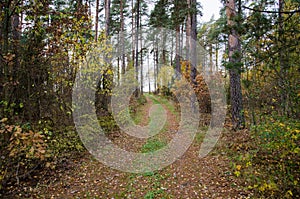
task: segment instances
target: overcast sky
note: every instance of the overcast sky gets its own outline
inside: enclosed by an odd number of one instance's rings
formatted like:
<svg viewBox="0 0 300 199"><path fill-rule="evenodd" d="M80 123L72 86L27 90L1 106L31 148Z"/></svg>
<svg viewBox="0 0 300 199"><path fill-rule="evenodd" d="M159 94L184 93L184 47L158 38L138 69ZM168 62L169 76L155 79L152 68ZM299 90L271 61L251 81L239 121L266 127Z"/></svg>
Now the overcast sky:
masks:
<svg viewBox="0 0 300 199"><path fill-rule="evenodd" d="M202 22L206 22L210 20L212 16L213 15L214 15L214 19L217 19L219 17L219 13L220 9L222 6L220 0L200 0L199 2L201 3L203 10L202 8L203 17L198 21Z"/></svg>

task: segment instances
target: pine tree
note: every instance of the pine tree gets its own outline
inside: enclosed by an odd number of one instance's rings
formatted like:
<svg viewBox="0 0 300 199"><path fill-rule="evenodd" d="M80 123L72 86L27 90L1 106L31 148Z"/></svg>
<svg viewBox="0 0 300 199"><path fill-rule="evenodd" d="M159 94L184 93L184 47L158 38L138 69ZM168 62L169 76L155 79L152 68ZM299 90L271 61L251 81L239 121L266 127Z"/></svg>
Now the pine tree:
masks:
<svg viewBox="0 0 300 199"><path fill-rule="evenodd" d="M245 124L243 109L242 93L241 82L241 45L239 35L236 29L237 26L235 20L237 16L241 14L236 12L236 4L235 0L229 0L226 4L227 23L230 31L229 36L228 49L229 47L229 63L230 85L230 93L231 111L233 128L236 129L244 128L244 122ZM239 2L239 7L241 7L240 0Z"/></svg>

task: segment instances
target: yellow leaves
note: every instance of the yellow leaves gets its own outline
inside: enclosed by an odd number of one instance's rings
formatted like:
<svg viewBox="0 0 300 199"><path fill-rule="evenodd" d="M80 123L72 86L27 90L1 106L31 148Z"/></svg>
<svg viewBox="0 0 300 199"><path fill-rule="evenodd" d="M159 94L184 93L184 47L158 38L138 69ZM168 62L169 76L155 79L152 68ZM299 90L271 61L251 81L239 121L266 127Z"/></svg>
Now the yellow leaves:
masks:
<svg viewBox="0 0 300 199"><path fill-rule="evenodd" d="M241 165L236 165L235 168L236 171L234 173L236 177L239 177L241 175L241 171L242 167Z"/></svg>
<svg viewBox="0 0 300 199"><path fill-rule="evenodd" d="M291 190L289 190L289 192L288 190L286 194L290 196L293 196L293 194Z"/></svg>
<svg viewBox="0 0 300 199"><path fill-rule="evenodd" d="M298 147L294 149L293 153L298 154L299 154L300 150L300 148Z"/></svg>
<svg viewBox="0 0 300 199"><path fill-rule="evenodd" d="M273 191L278 189L277 185L273 182L268 182L270 183L264 182L261 186L260 184L259 191L263 192L266 191Z"/></svg>
<svg viewBox="0 0 300 199"><path fill-rule="evenodd" d="M242 167L241 165L237 165L236 168L236 170L240 171Z"/></svg>
<svg viewBox="0 0 300 199"><path fill-rule="evenodd" d="M292 135L292 137L291 138L295 140L299 138L298 137L297 135Z"/></svg>
<svg viewBox="0 0 300 199"><path fill-rule="evenodd" d="M107 72L108 75L113 75L113 73L112 69L108 69Z"/></svg>
<svg viewBox="0 0 300 199"><path fill-rule="evenodd" d="M252 166L252 164L249 160L246 164L247 169L249 166Z"/></svg>
<svg viewBox="0 0 300 199"><path fill-rule="evenodd" d="M241 172L240 171L236 171L233 173L237 176L235 177L239 177L241 174Z"/></svg>
<svg viewBox="0 0 300 199"><path fill-rule="evenodd" d="M4 123L9 120L8 119L8 118L4 118L0 120L0 123Z"/></svg>
<svg viewBox="0 0 300 199"><path fill-rule="evenodd" d="M294 180L293 184L296 186L298 183L298 181L296 180Z"/></svg>
<svg viewBox="0 0 300 199"><path fill-rule="evenodd" d="M170 66L163 66L160 70L160 71L158 75L158 81L161 87L162 86L168 87L169 84L172 80L172 76L174 73L174 69Z"/></svg>

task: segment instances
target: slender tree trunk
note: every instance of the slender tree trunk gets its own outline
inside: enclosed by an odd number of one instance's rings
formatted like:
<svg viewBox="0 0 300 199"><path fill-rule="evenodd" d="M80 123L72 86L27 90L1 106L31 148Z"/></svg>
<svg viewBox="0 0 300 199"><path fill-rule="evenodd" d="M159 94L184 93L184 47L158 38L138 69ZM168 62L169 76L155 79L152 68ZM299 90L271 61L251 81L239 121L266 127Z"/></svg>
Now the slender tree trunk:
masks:
<svg viewBox="0 0 300 199"><path fill-rule="evenodd" d="M191 17L191 0L187 0L187 9L188 9L186 21L186 60L189 61L190 59L190 50L191 34L191 26L192 22Z"/></svg>
<svg viewBox="0 0 300 199"><path fill-rule="evenodd" d="M141 95L143 95L143 80L144 82L143 77L143 42L142 38L144 37L140 36L140 80L141 88L140 86L141 90ZM140 32L142 36L142 20L140 20L140 29L141 27Z"/></svg>
<svg viewBox="0 0 300 199"><path fill-rule="evenodd" d="M20 32L20 19L19 14L15 12L13 15L12 20L12 29L13 43L13 47L15 56L14 67L14 71L12 71L15 79L18 72L19 66L20 68L19 57L19 50Z"/></svg>
<svg viewBox="0 0 300 199"><path fill-rule="evenodd" d="M168 65L172 66L173 65L173 61L174 49L174 44L173 35L171 41L171 46L170 59L170 64Z"/></svg>
<svg viewBox="0 0 300 199"><path fill-rule="evenodd" d="M156 46L156 51L155 52L156 56L155 57L156 69L156 74L155 72L156 75L156 79L157 87L158 91L160 89L160 85L158 79L158 77L160 69L159 60L159 53L158 46ZM156 42L157 44L157 41Z"/></svg>
<svg viewBox="0 0 300 199"><path fill-rule="evenodd" d="M154 89L155 93L157 89L157 83L156 68L157 67L156 64L157 66L156 61L156 52L154 44L155 45L154 43L153 48L154 48L153 53L153 63L154 67L153 68L154 82Z"/></svg>
<svg viewBox="0 0 300 199"><path fill-rule="evenodd" d="M286 73L285 64L286 66L285 59L285 49L283 48L284 44L284 28L283 15L281 12L283 11L284 7L284 0L279 0L279 10L278 19L279 23L278 24L278 37L279 43L278 41L279 49L279 58L280 72L281 76L279 78L279 85L281 92L281 97L280 95L281 101L281 111L282 115L288 114L287 113L287 92L286 90L284 77L286 77Z"/></svg>
<svg viewBox="0 0 300 199"><path fill-rule="evenodd" d="M180 50L180 54L184 59L183 53L183 49L184 43L183 45L184 39L184 25L181 25L181 35L179 44L180 44L179 48Z"/></svg>
<svg viewBox="0 0 300 199"><path fill-rule="evenodd" d="M4 69L4 65L3 58L0 56L0 96L2 99L3 95L2 97L3 91L3 87L4 81L3 83L4 77L4 73L3 75ZM3 47L2 42L3 41L2 32L3 24L0 24L0 55L4 55L3 54L3 50L2 52ZM2 11L0 11L0 14L2 14Z"/></svg>
<svg viewBox="0 0 300 199"><path fill-rule="evenodd" d="M108 107L110 99L110 93L112 89L113 79L113 75L111 74L112 70L112 67L108 57L105 57L105 63L108 65L106 70L103 75L103 89L105 94L104 99L104 101L103 106L104 104L104 109L108 110ZM108 43L108 41L110 33L110 10L111 0L105 0L105 35Z"/></svg>
<svg viewBox="0 0 300 199"><path fill-rule="evenodd" d="M218 61L219 57L219 45L217 41L216 45L215 49L216 47L215 52L215 69L216 73L218 70L218 66L219 62L218 64L219 59Z"/></svg>
<svg viewBox="0 0 300 199"><path fill-rule="evenodd" d="M191 60L191 79L194 84L196 84L196 75L197 69L196 71L197 65L197 47L196 43L197 39L197 15L196 0L191 0L191 6L192 10L191 19L191 38L190 42Z"/></svg>
<svg viewBox="0 0 300 199"><path fill-rule="evenodd" d="M234 27L236 24L233 19L236 15L235 7L235 0L229 0L226 5L227 22L230 29L229 42L228 41L229 49L229 62L231 66L229 70L230 80L230 95L232 120L232 124L234 129L239 129L244 128L244 122L243 103L242 96L240 68L241 58L241 45L238 34Z"/></svg>
<svg viewBox="0 0 300 199"><path fill-rule="evenodd" d="M213 69L213 54L212 43L210 43L209 46L209 60L210 72L212 75Z"/></svg>
<svg viewBox="0 0 300 199"><path fill-rule="evenodd" d="M162 37L162 62L164 66L167 65L167 57L166 53L167 55L166 46L166 38L167 40L166 36L167 36L164 29L161 29L161 35L162 33L161 37L162 35L161 39Z"/></svg>
<svg viewBox="0 0 300 199"><path fill-rule="evenodd" d="M135 66L135 27L136 29L135 25L135 21L134 8L134 0L132 0L131 3L131 18L132 28L131 26L132 32L132 65L135 69L134 64Z"/></svg>
<svg viewBox="0 0 300 199"><path fill-rule="evenodd" d="M190 6L189 6L192 10L189 12L190 14L191 19L190 20L191 25L190 26L190 35L191 33L190 40L190 53L191 65L190 78L193 85L196 85L197 83L196 79L197 71L197 47L196 43L197 39L197 14L196 9L197 11L196 4L196 0L191 0L190 2ZM191 107L194 112L196 111L196 98L193 94L191 97Z"/></svg>
<svg viewBox="0 0 300 199"><path fill-rule="evenodd" d="M9 31L11 22L10 11L10 6L11 1L6 1L4 4L4 12L3 10L4 19L2 22L2 40L3 43L2 48L2 56L6 56L8 52L9 46ZM8 64L7 64L5 58L2 63L3 70L2 68L1 68L3 72L3 84L9 82L10 77ZM8 102L9 102L10 95L9 86L7 86L7 85L3 87L3 96L5 101ZM0 59L3 59L5 57L0 57Z"/></svg>
<svg viewBox="0 0 300 199"><path fill-rule="evenodd" d="M180 57L180 25L177 25L176 30L176 51L175 49L176 53L175 58L176 65L175 68L176 66L176 70L180 75L181 73Z"/></svg>
<svg viewBox="0 0 300 199"><path fill-rule="evenodd" d="M122 50L121 55L121 68L122 72L121 72L123 76L125 73L125 49L123 48L125 48L124 44L125 46L124 33L124 22L125 24L124 19L124 3L123 1L125 0L120 0L120 9L121 31L121 52Z"/></svg>
<svg viewBox="0 0 300 199"><path fill-rule="evenodd" d="M117 81L118 87L120 84L120 62L121 60L119 56L117 59Z"/></svg>
<svg viewBox="0 0 300 199"><path fill-rule="evenodd" d="M111 0L105 0L105 29L106 37L108 37L110 33L110 12Z"/></svg>
<svg viewBox="0 0 300 199"><path fill-rule="evenodd" d="M99 16L99 0L96 0L96 8L95 23L95 40L97 43L98 39L98 30Z"/></svg>
<svg viewBox="0 0 300 199"><path fill-rule="evenodd" d="M150 95L151 89L151 83L150 78L151 80L150 71L150 62L149 53L147 54L148 68L148 79L149 93Z"/></svg>
<svg viewBox="0 0 300 199"><path fill-rule="evenodd" d="M140 0L137 0L136 17L136 24L135 41L135 49L136 47L135 52L135 75L137 83L138 81L138 72L139 72L138 68L139 62L138 64L139 59L138 54L139 56L138 52L139 48L139 27L140 15L139 17L140 13L139 14L140 10ZM139 88L137 85L135 93L135 97L138 98L139 96Z"/></svg>

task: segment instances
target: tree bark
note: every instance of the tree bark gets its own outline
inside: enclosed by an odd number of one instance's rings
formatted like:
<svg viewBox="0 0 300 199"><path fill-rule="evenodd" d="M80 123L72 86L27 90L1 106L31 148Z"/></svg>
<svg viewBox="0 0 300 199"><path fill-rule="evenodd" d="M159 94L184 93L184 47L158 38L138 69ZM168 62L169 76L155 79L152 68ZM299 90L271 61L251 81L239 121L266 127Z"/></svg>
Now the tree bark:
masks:
<svg viewBox="0 0 300 199"><path fill-rule="evenodd" d="M140 88L141 95L143 95L143 80L144 82L143 77L143 42L142 38L143 39L142 35L140 37L140 85L141 83ZM142 20L140 20L140 28L142 29ZM142 30L141 29L140 32L142 34Z"/></svg>
<svg viewBox="0 0 300 199"><path fill-rule="evenodd" d="M197 47L196 43L197 39L197 14L196 9L197 11L196 4L196 0L191 0L191 4L190 7L192 8L191 17L191 31L190 44L191 62L191 71L190 75L191 77L191 81L194 83L192 84L196 84L196 75L197 69L196 71L197 63Z"/></svg>
<svg viewBox="0 0 300 199"><path fill-rule="evenodd" d="M232 118L232 124L234 129L240 129L244 128L244 123L243 102L242 98L241 77L240 73L241 71L240 67L241 63L241 45L239 36L237 32L234 27L236 24L233 18L236 17L235 4L235 0L229 0L226 4L227 23L230 29L230 32L228 40L229 56L229 61L230 89L231 112Z"/></svg>
<svg viewBox="0 0 300 199"><path fill-rule="evenodd" d="M97 43L98 39L98 30L99 16L99 0L96 0L96 8L95 23L95 40Z"/></svg>
<svg viewBox="0 0 300 199"><path fill-rule="evenodd" d="M105 62L107 65L107 67L103 75L103 89L105 94L104 99L104 104L103 102L104 107L103 108L107 110L108 110L110 98L110 94L112 89L113 79L112 70L112 66L110 62L108 57L105 57ZM111 0L105 0L105 34L107 42L110 34L110 10Z"/></svg>
<svg viewBox="0 0 300 199"><path fill-rule="evenodd" d="M110 10L111 0L105 0L105 29L106 37L108 37L110 33Z"/></svg>
<svg viewBox="0 0 300 199"><path fill-rule="evenodd" d="M136 24L135 41L135 49L136 47L135 52L135 74L136 80L138 83L138 68L139 62L138 64L139 59L138 54L139 56L139 51L138 53L139 47L139 24L140 18L139 14L140 16L139 10L140 12L140 0L137 0L136 15ZM135 93L135 97L138 98L139 96L139 88L137 85Z"/></svg>
<svg viewBox="0 0 300 199"><path fill-rule="evenodd" d="M176 65L176 71L179 73L177 74L181 74L180 56L180 26L179 23L176 27L176 51L175 49L176 53L175 57Z"/></svg>
<svg viewBox="0 0 300 199"><path fill-rule="evenodd" d="M20 33L20 18L19 13L15 12L12 17L12 27L13 45L13 50L15 55L14 64L14 68L12 72L13 79L15 80L16 76L18 72L19 66L20 68L19 55L19 51Z"/></svg>
<svg viewBox="0 0 300 199"><path fill-rule="evenodd" d="M190 57L190 45L191 29L191 23L192 25L191 18L191 11L190 13L191 5L191 0L187 0L187 9L188 9L186 21L186 60L189 61Z"/></svg>
<svg viewBox="0 0 300 199"><path fill-rule="evenodd" d="M125 0L120 0L120 9L121 31L121 52L122 50L121 55L121 74L124 75L125 73L125 51L124 47L125 43L124 36L124 22L125 24L124 19L124 3L123 1Z"/></svg>
<svg viewBox="0 0 300 199"><path fill-rule="evenodd" d="M288 63L285 63L285 50L283 47L285 42L284 39L284 27L283 16L282 12L284 8L284 0L279 0L279 5L278 22L278 37L279 43L278 41L279 49L279 65L281 77L280 75L279 80L279 86L281 93L280 92L281 110L281 114L284 115L288 115L287 96L287 90L286 90L284 77L286 77L286 64Z"/></svg>
<svg viewBox="0 0 300 199"><path fill-rule="evenodd" d="M131 14L132 32L132 53L131 51L132 55L132 65L135 69L134 65L135 67L135 27L136 29L135 24L134 8L134 0L131 0L131 12L132 16Z"/></svg>
<svg viewBox="0 0 300 199"><path fill-rule="evenodd" d="M148 65L147 63L148 67L148 79L149 93L149 95L151 91L151 87L150 74L150 62L149 53L148 51L147 57Z"/></svg>

